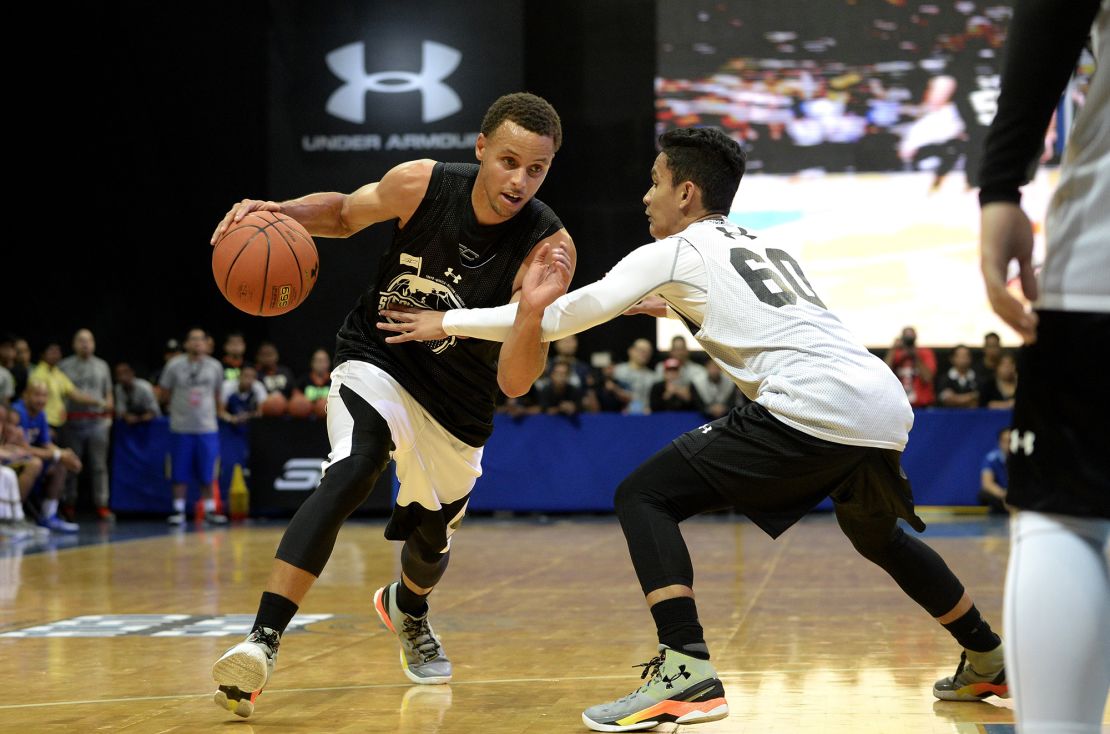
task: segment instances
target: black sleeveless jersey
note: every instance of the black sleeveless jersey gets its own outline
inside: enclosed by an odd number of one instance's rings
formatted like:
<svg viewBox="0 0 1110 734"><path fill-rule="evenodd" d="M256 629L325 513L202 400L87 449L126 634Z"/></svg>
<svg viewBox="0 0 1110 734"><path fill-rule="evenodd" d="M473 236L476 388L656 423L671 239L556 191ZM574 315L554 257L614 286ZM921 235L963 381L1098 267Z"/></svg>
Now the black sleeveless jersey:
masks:
<svg viewBox="0 0 1110 734"><path fill-rule="evenodd" d="M563 227L552 210L534 198L512 219L489 227L478 223L470 200L479 165L436 162L425 196L405 228L395 228L393 242L381 260L377 282L363 294L337 333L336 363L353 360L371 362L392 376L444 427L463 442L474 447L483 445L492 431L500 343L452 337L437 341L388 344L383 340L392 333L377 329L378 310L389 302L436 310L500 306L510 301L515 276L534 245Z"/></svg>

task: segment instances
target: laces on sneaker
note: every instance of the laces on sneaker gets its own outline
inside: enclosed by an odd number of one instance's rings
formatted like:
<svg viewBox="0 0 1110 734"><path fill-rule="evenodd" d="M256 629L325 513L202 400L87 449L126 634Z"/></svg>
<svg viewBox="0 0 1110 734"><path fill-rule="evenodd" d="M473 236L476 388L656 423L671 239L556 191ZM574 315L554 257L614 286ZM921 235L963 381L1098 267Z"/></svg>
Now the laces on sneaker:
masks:
<svg viewBox="0 0 1110 734"><path fill-rule="evenodd" d="M402 626L406 637L415 650L422 656L424 664L430 662L440 655L440 646L428 625L426 617L416 618L406 615Z"/></svg>
<svg viewBox="0 0 1110 734"><path fill-rule="evenodd" d="M641 680L646 679L644 684L624 698L627 699L645 690L653 684L661 680L661 669L665 659L663 655L657 655L646 663L638 664L632 667L641 667L645 669L641 672Z"/></svg>
<svg viewBox="0 0 1110 734"><path fill-rule="evenodd" d="M268 628L260 627L253 630L248 638L249 641L265 645L270 649L270 657L276 656L280 643L280 636L278 632Z"/></svg>
<svg viewBox="0 0 1110 734"><path fill-rule="evenodd" d="M954 685L958 683L960 677L964 670L967 663L966 651L961 651L960 660L952 680Z"/></svg>

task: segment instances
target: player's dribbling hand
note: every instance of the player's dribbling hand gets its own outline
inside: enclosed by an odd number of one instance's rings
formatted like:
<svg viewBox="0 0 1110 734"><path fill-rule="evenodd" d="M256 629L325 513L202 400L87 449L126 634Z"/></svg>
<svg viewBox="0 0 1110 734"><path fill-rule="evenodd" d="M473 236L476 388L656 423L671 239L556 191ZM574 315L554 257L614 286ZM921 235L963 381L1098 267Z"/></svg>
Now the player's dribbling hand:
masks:
<svg viewBox="0 0 1110 734"><path fill-rule="evenodd" d="M561 296L565 294L571 281L573 270L568 252L563 246L547 243L542 246L528 267L522 285L520 303L524 306L541 311Z"/></svg>
<svg viewBox="0 0 1110 734"><path fill-rule="evenodd" d="M282 208L278 202L245 199L232 206L215 230L210 240L210 245L214 245L231 224L239 221L247 214L253 211L262 211L281 212Z"/></svg>
<svg viewBox="0 0 1110 734"><path fill-rule="evenodd" d="M397 304L390 304L387 308L379 311L379 315L389 321L378 321L377 328L384 331L395 332L395 336L386 337L385 341L390 344L411 341L434 341L448 337L442 326L444 312L414 308Z"/></svg>
<svg viewBox="0 0 1110 734"><path fill-rule="evenodd" d="M1037 298L1037 284L1032 262L1033 238L1032 225L1019 205L1009 202L994 202L983 206L981 213L980 250L981 268L988 297L993 310L1028 343L1035 342L1036 336L1037 315L1031 311L1007 289L1007 272L1011 261L1016 259L1019 263L1022 292L1031 302Z"/></svg>

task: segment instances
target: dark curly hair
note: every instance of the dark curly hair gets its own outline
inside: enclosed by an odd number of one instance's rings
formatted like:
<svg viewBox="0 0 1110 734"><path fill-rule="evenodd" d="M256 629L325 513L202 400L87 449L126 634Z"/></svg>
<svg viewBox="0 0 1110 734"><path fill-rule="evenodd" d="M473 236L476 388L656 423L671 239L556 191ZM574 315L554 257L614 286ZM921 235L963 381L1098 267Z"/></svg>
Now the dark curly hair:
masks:
<svg viewBox="0 0 1110 734"><path fill-rule="evenodd" d="M554 150L558 151L562 140L561 121L555 109L543 98L526 92L505 95L497 99L488 109L481 124L480 132L488 138L505 120L509 120L536 134L551 137L554 143Z"/></svg>
<svg viewBox="0 0 1110 734"><path fill-rule="evenodd" d="M667 164L676 185L686 181L694 183L702 192L702 202L708 212L728 213L743 175L746 169L746 157L739 144L716 127L672 129L661 135L658 140L661 150L667 157Z"/></svg>

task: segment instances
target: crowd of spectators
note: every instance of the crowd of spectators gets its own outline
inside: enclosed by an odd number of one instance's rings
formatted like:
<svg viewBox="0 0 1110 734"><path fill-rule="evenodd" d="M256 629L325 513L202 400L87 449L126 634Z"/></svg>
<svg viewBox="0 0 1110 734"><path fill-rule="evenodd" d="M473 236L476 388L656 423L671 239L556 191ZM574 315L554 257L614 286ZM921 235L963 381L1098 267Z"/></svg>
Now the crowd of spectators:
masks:
<svg viewBox="0 0 1110 734"><path fill-rule="evenodd" d="M908 325L886 353L885 360L902 382L911 405L916 408L936 407L1009 409L1013 407L1018 377L1015 356L1001 348L999 334L992 332L985 334L978 363L968 345L958 344L948 353L949 366L944 370L939 370L935 351L931 348L917 345L916 329Z"/></svg>
<svg viewBox="0 0 1110 734"><path fill-rule="evenodd" d="M247 359L247 342L241 333L228 334L218 361L214 339L202 329L190 330L184 344L173 338L166 343L162 365L146 379L138 376L130 363L118 362L113 367L95 354L95 337L83 328L74 335L71 355L64 358L61 343L45 343L35 363L27 339L0 336L0 537L23 538L52 533L75 533L79 485L88 484L92 508L99 519L110 522L115 518L109 507L109 445L113 421L132 426L148 423L162 415L168 415L172 449L173 513L168 520L177 526L185 522L185 488L190 482L200 487L206 523L218 525L227 523L211 493L218 452L218 420L233 430L244 430L249 419L262 415L322 416L330 384L331 361L327 350L316 350L306 373L299 380L281 360L276 345L266 341L257 346L253 363Z"/></svg>
<svg viewBox="0 0 1110 734"><path fill-rule="evenodd" d="M46 343L33 364L31 346L22 338L0 338L0 529L6 533L73 532L79 482L89 487L93 509L101 520L113 520L109 507L108 450L112 420L135 426L168 414L173 448L174 524L184 523L185 484L192 482L201 487L206 518L211 525L227 522L213 502L211 488L219 422L232 431L244 432L252 419L263 415L322 419L331 385L331 357L327 349L317 349L301 377L281 361L277 344L259 342L250 360L247 341L240 332L227 334L217 360L215 340L200 328L190 331L183 345L175 338L165 343L164 363L145 380L126 361L110 366L96 355L94 334L84 328L74 335L71 355L64 358L60 343ZM546 372L525 396L499 401L498 411L515 417L536 414L568 416L598 412L640 415L669 411L689 411L714 420L747 400L715 362L693 356L684 337L675 336L668 351L657 355L649 339L637 339L627 348L625 361L614 363L609 352L593 353L587 361L580 358L577 339L571 336L554 343ZM1012 408L1018 377L1014 356L1002 349L997 333L986 334L977 360L967 345L957 345L947 356L948 365L940 368L935 350L918 344L915 328L907 326L884 357L904 386L914 408ZM22 501L37 529L15 519L8 493ZM984 483L985 493L1004 483Z"/></svg>

